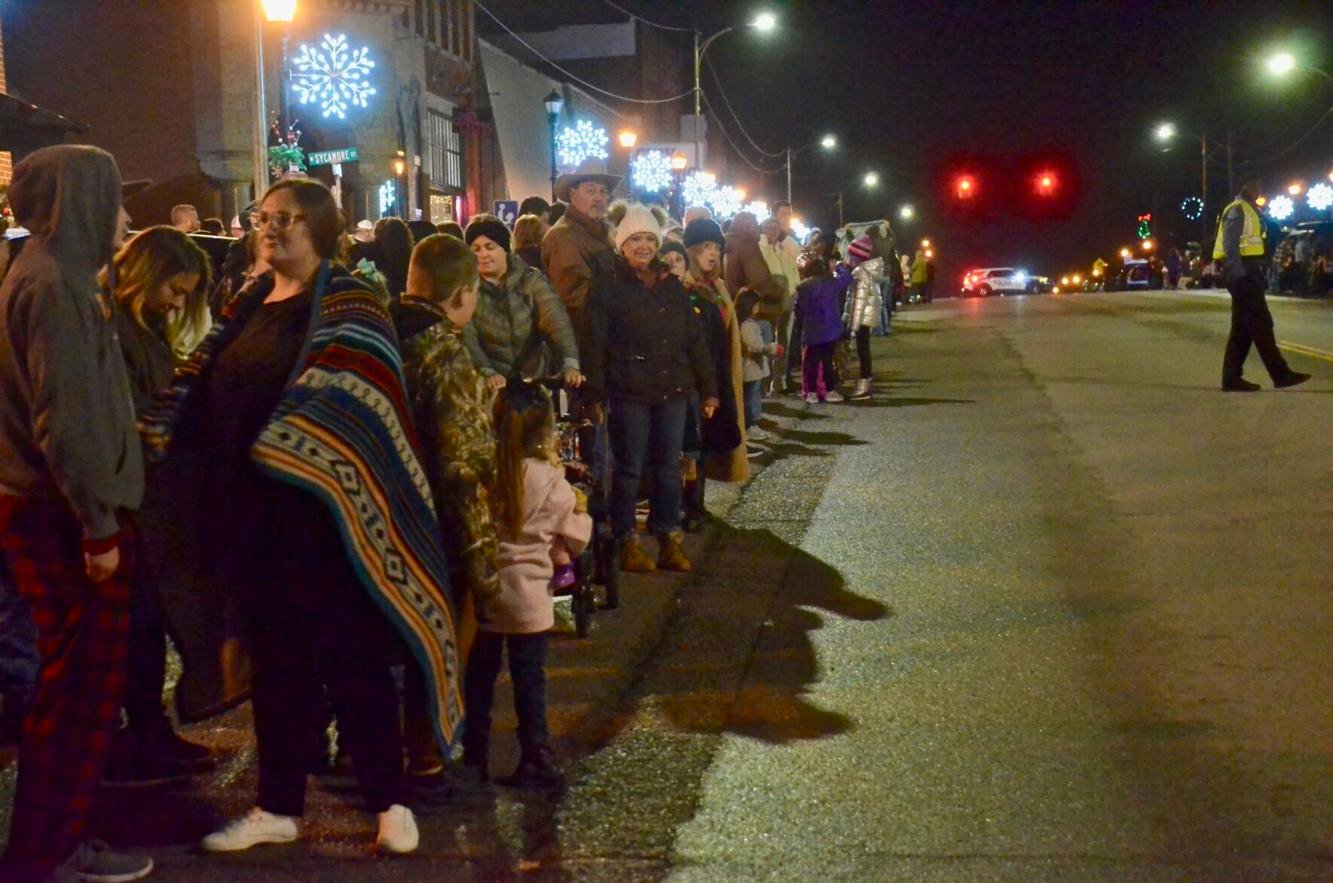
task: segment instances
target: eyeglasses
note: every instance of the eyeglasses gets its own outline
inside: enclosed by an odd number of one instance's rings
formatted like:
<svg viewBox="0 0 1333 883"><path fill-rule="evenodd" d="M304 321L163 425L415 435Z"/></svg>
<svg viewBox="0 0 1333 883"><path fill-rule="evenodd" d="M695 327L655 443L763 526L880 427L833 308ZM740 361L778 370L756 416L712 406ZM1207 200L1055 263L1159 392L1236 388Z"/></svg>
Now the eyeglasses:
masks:
<svg viewBox="0 0 1333 883"><path fill-rule="evenodd" d="M295 221L306 218L303 214L294 214L282 211L271 214L260 212L251 213L250 218L253 225L256 229L268 226L277 231L282 231L290 228Z"/></svg>

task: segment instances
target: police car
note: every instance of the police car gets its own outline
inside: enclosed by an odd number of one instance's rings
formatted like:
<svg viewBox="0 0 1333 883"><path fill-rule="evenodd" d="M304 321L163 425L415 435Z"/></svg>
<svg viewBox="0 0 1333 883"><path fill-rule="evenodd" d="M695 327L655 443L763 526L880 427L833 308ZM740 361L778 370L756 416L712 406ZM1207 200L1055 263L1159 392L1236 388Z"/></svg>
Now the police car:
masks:
<svg viewBox="0 0 1333 883"><path fill-rule="evenodd" d="M966 297L970 296L987 297L993 294L1025 294L1029 288L1029 276L1025 271L1009 267L971 269L963 278L962 295Z"/></svg>

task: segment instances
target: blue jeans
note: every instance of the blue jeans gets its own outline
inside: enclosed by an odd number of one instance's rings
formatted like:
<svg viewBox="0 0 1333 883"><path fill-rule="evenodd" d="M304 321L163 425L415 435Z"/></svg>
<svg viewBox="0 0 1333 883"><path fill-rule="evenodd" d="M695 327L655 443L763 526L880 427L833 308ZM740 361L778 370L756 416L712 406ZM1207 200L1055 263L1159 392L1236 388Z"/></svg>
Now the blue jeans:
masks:
<svg viewBox="0 0 1333 883"><path fill-rule="evenodd" d="M745 425L747 429L757 424L762 414L762 405L763 397L761 380L743 381L743 394L745 418Z"/></svg>
<svg viewBox="0 0 1333 883"><path fill-rule="evenodd" d="M27 604L18 593L17 587L9 573L7 562L0 555L0 694L8 701L25 708L32 700L40 666L40 657L37 647L37 633Z"/></svg>
<svg viewBox="0 0 1333 883"><path fill-rule="evenodd" d="M464 685L465 723L463 739L465 763L480 764L487 758L496 680L501 670L503 649L508 648L510 674L514 691L514 705L518 721L518 738L524 755L536 748L549 746L545 663L550 633L512 634L478 631L468 656Z"/></svg>
<svg viewBox="0 0 1333 883"><path fill-rule="evenodd" d="M640 481L647 469L653 480L649 526L651 531L659 535L680 529L682 516L680 459L688 402L685 397L654 405L618 398L611 401L609 420L610 439L613 458L610 508L613 533L618 540L632 536L636 530L635 509Z"/></svg>

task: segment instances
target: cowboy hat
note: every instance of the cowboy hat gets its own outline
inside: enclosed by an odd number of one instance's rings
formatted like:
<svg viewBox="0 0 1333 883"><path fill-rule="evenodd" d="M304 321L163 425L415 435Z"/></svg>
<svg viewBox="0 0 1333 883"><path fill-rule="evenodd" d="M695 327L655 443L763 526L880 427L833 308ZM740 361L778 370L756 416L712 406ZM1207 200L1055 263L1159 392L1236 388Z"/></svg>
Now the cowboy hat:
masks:
<svg viewBox="0 0 1333 883"><path fill-rule="evenodd" d="M606 165L603 160L589 157L583 160L573 172L563 174L555 181L554 194L560 201L568 202L570 189L586 181L598 181L604 184L608 191L612 191L621 181L621 177L608 174Z"/></svg>

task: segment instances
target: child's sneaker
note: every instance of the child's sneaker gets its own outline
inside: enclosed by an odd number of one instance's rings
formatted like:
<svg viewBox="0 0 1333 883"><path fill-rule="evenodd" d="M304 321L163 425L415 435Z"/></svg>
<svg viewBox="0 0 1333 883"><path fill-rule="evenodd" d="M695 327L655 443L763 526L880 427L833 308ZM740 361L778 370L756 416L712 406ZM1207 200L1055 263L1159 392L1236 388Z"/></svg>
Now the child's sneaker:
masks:
<svg viewBox="0 0 1333 883"><path fill-rule="evenodd" d="M810 404L817 404L821 401L816 393L811 392L806 394L804 398L805 403Z"/></svg>
<svg viewBox="0 0 1333 883"><path fill-rule="evenodd" d="M846 400L844 398L837 390L829 390L826 394L824 401L831 403L840 403Z"/></svg>

